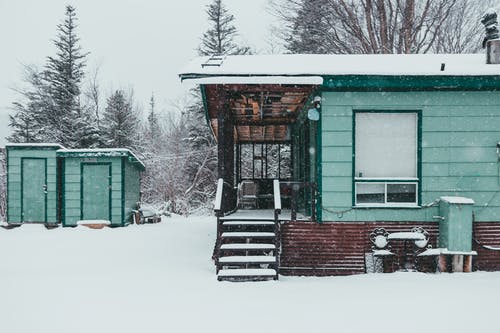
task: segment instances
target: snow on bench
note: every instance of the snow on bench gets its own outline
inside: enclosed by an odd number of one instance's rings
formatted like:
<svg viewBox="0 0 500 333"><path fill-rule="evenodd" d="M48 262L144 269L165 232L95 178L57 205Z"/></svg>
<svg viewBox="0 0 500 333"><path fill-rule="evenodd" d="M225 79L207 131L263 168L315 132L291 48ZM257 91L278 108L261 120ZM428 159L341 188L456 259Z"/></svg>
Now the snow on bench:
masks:
<svg viewBox="0 0 500 333"><path fill-rule="evenodd" d="M426 256L438 256L442 254L443 248L431 248L426 250L421 253L420 252L417 256L421 257Z"/></svg>
<svg viewBox="0 0 500 333"><path fill-rule="evenodd" d="M276 270L272 269L227 269L225 270L221 270L218 272L218 276L221 277L234 277L255 276L274 276L277 274Z"/></svg>
<svg viewBox="0 0 500 333"><path fill-rule="evenodd" d="M272 256L226 256L228 257L223 257L219 258L219 263L275 263L276 261L276 257Z"/></svg>
<svg viewBox="0 0 500 333"><path fill-rule="evenodd" d="M222 233L222 238L268 238L275 237L275 233L269 232L226 232Z"/></svg>
<svg viewBox="0 0 500 333"><path fill-rule="evenodd" d="M266 244L256 243L258 244L252 243L236 243L234 244L225 244L221 245L220 249L223 250L272 250L276 249L274 244Z"/></svg>
<svg viewBox="0 0 500 333"><path fill-rule="evenodd" d="M394 253L388 250L382 249L380 250L373 250L373 255L376 256L390 256L394 255Z"/></svg>
<svg viewBox="0 0 500 333"><path fill-rule="evenodd" d="M389 240L425 240L425 236L423 233L417 232L393 232L395 233L390 233L387 238Z"/></svg>
<svg viewBox="0 0 500 333"><path fill-rule="evenodd" d="M473 256L477 255L477 251L451 251L446 248L430 248L417 255L418 256L437 256L442 254L445 255L473 255Z"/></svg>
<svg viewBox="0 0 500 333"><path fill-rule="evenodd" d="M500 251L500 247L498 247L487 245L482 245L483 248L490 250L496 251Z"/></svg>

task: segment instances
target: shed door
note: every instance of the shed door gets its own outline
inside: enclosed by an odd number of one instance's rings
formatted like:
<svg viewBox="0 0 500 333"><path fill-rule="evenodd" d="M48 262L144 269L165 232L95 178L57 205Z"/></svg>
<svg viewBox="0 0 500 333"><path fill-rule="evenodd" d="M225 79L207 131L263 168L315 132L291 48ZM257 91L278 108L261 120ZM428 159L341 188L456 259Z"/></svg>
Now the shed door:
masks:
<svg viewBox="0 0 500 333"><path fill-rule="evenodd" d="M84 220L111 220L110 211L111 179L111 164L82 164L82 175L81 182L82 190L81 194L82 196L81 200L82 204L81 218Z"/></svg>
<svg viewBox="0 0 500 333"><path fill-rule="evenodd" d="M47 187L46 163L46 159L40 158L22 158L22 222L46 222L46 203Z"/></svg>

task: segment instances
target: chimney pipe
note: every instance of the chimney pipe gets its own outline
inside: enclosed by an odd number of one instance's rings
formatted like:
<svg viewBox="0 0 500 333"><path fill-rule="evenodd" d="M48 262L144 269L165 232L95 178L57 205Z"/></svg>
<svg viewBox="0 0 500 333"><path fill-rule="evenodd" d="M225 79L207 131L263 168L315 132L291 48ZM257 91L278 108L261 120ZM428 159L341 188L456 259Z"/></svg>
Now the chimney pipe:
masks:
<svg viewBox="0 0 500 333"><path fill-rule="evenodd" d="M497 13L493 9L489 9L483 16L481 22L485 27L486 35L483 41L483 48L486 48L486 64L500 64L500 33L498 29Z"/></svg>
<svg viewBox="0 0 500 333"><path fill-rule="evenodd" d="M489 64L500 64L500 39L494 39L496 40L491 40L487 41L486 46L486 63Z"/></svg>

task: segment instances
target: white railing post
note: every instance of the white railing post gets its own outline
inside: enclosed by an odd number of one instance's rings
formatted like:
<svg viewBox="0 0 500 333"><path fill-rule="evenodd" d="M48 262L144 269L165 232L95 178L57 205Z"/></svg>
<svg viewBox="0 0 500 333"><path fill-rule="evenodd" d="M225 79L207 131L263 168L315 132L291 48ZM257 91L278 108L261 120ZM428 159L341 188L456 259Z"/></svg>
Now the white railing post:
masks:
<svg viewBox="0 0 500 333"><path fill-rule="evenodd" d="M216 194L214 206L214 211L215 211L218 216L219 214L221 209L222 203L222 198L224 182L222 178L219 178L218 181Z"/></svg>
<svg viewBox="0 0 500 333"><path fill-rule="evenodd" d="M280 184L278 179L275 179L273 182L274 203L274 206L275 212L280 213L282 208L281 205L281 201Z"/></svg>

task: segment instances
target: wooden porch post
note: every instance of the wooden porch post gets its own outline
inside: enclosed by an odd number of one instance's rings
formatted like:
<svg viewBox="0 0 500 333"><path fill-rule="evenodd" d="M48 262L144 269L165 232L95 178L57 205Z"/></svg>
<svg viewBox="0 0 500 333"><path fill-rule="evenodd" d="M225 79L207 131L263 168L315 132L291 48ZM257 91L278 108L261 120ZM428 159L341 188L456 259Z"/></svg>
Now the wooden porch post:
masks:
<svg viewBox="0 0 500 333"><path fill-rule="evenodd" d="M230 101L227 92L220 86L218 86L218 91L219 101L217 117L218 125L218 178L222 178L224 182L222 202L221 209L223 213L234 209L236 204L236 194L234 190L234 118L230 109Z"/></svg>

